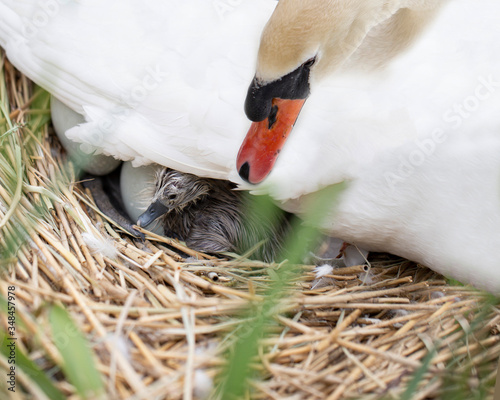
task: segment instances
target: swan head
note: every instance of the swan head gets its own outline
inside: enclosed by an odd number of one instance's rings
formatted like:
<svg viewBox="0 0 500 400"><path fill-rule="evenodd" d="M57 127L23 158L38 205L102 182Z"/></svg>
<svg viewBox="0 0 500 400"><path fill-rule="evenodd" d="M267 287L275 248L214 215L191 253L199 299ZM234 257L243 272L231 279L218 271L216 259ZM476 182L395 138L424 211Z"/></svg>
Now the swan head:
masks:
<svg viewBox="0 0 500 400"><path fill-rule="evenodd" d="M255 184L261 182L270 172L306 100L312 92L315 84L342 66L358 48L371 28L394 14L401 7L402 1L392 0L280 0L262 35L259 50L255 77L250 85L245 102L245 113L253 123L240 149L237 159L237 168L240 175L245 181Z"/></svg>
<svg viewBox="0 0 500 400"><path fill-rule="evenodd" d="M353 40L352 35L360 34L365 35L366 31L360 27L363 33L357 31L357 26L366 25L358 19L362 19L368 3L379 2L381 0L354 0L347 2L343 0L280 0L273 14L263 30L258 53L255 80L262 85L268 85L285 78L292 74L301 72L311 78L311 82L320 80L337 67L349 56L352 50L349 45Z"/></svg>
<svg viewBox="0 0 500 400"><path fill-rule="evenodd" d="M138 217L137 225L143 227L147 227L159 218L167 215L172 212L180 212L185 208L205 198L210 192L211 188L210 183L206 180L190 174L180 172L166 168L158 170L156 177L154 195L150 205L146 211Z"/></svg>

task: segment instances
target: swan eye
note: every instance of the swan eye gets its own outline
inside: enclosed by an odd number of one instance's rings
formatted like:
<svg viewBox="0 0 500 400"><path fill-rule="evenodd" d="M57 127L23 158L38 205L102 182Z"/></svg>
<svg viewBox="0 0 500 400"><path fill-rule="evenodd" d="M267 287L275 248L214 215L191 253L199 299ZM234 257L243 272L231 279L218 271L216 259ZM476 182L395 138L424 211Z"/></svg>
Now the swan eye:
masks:
<svg viewBox="0 0 500 400"><path fill-rule="evenodd" d="M167 196L168 200L172 201L176 199L177 197L177 195L175 194L170 194Z"/></svg>
<svg viewBox="0 0 500 400"><path fill-rule="evenodd" d="M316 61L316 57L314 57L310 59L303 64L304 67L310 68L314 65Z"/></svg>

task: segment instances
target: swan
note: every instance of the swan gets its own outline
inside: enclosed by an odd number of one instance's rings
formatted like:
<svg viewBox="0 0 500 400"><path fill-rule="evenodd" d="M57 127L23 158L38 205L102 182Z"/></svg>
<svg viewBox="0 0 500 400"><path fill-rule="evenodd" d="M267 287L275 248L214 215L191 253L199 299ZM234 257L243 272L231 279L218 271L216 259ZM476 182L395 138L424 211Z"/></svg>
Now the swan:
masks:
<svg viewBox="0 0 500 400"><path fill-rule="evenodd" d="M424 264L441 273L499 294L500 290L500 160L500 74L499 6L496 1L386 0L310 0L172 1L146 1L98 2L94 0L67 1L3 0L0 4L0 44L13 64L69 107L86 120L65 133L88 152L98 151L140 166L154 163L203 177L229 180L254 194L269 193L284 209L300 214L321 188L345 182L348 186L319 225L326 232L372 251L387 251ZM275 127L288 136L287 143L269 147L259 139L267 132L257 127ZM283 94L291 84L306 80L292 95ZM264 150L269 156L267 162L257 159L255 148Z"/></svg>

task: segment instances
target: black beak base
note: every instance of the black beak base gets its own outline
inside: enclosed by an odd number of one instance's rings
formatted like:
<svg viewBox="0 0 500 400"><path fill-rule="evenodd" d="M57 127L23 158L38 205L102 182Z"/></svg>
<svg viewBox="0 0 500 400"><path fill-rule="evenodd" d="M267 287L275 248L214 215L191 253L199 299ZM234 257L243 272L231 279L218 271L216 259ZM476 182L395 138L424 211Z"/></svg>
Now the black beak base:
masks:
<svg viewBox="0 0 500 400"><path fill-rule="evenodd" d="M152 203L144 213L139 216L137 221L137 225L141 227L147 227L157 219L169 211L169 208L163 204L159 201L155 201L157 202Z"/></svg>
<svg viewBox="0 0 500 400"><path fill-rule="evenodd" d="M289 99L293 100L298 99L306 99L310 94L310 86L309 84L310 70L315 61L315 58L309 60L293 71L277 80L264 84L260 83L256 76L252 81L249 87L245 103L245 112L248 118L254 122L259 122L268 118L272 111L272 98Z"/></svg>

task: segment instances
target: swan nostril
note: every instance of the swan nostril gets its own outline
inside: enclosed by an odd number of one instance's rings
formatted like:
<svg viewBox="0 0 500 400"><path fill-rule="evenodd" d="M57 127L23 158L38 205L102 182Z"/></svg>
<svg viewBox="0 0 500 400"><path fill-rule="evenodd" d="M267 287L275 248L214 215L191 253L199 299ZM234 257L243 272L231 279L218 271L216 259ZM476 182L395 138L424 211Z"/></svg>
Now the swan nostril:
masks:
<svg viewBox="0 0 500 400"><path fill-rule="evenodd" d="M276 105L275 104L272 108L268 118L268 129L270 130L276 122L277 120L278 106Z"/></svg>
<svg viewBox="0 0 500 400"><path fill-rule="evenodd" d="M250 166L248 162L245 162L240 168L238 172L239 172L240 177L244 180L249 183L251 183L249 179L250 170Z"/></svg>

